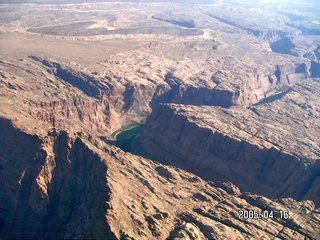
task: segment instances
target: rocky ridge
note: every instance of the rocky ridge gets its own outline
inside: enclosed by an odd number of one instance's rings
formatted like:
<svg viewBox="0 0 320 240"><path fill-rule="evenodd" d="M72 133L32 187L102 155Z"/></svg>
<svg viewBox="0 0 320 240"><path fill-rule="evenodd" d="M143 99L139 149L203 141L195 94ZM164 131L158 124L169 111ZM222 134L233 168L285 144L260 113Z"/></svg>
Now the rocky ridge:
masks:
<svg viewBox="0 0 320 240"><path fill-rule="evenodd" d="M237 79L235 72L231 71L208 69L214 62L210 62L204 71L194 74L190 74L189 69L195 69L198 65L188 61L188 67L177 66L178 68L174 70L169 67L173 62L168 61L167 65L159 65L161 58L154 56L155 61L152 65L147 59L147 52L138 52L143 60L139 64L133 65L129 72L125 71L119 72L126 65L137 60L137 54L119 54L105 63L109 69L100 73L91 72L80 65L72 65L37 56L31 56L26 59L14 59L10 61L2 61L2 84L10 90L3 96L9 99L8 104L14 100L10 97L23 90L28 98L23 100L24 104L32 106L33 110L29 113L33 118L53 123L53 118L60 127L65 126L76 118L80 120L81 124L86 124L95 129L101 129L107 127L115 130L132 121L139 122L145 119L158 104L167 102L200 105L214 105L228 107L235 105L247 106L280 91L284 92L296 83L309 76L310 67L308 62L294 60L288 61L286 65L274 65L268 64L264 68L254 69L248 68L247 78ZM157 72L151 71L154 66L159 68ZM13 82L22 81L18 85ZM36 101L32 95L38 96ZM127 59L120 62L119 58ZM40 78L46 78L45 83ZM135 70L137 75L132 75ZM67 90L68 94L62 92Z"/></svg>
<svg viewBox="0 0 320 240"><path fill-rule="evenodd" d="M277 98L266 100L246 110L238 107L227 109L205 106L163 105L153 112L149 119L140 139L144 151L154 158L167 164L173 164L195 173L207 180L218 180L227 179L236 184L243 190L255 192L271 197L292 197L296 199L312 199L318 206L319 202L319 177L320 171L319 158L319 109L318 95L320 87L319 80L305 80L284 94L280 94Z"/></svg>
<svg viewBox="0 0 320 240"><path fill-rule="evenodd" d="M188 237L194 239L231 238L245 239L258 236L267 239L280 239L293 237L297 239L318 239L320 214L311 201L297 202L291 199L280 199L274 202L262 196L245 193L241 193L237 187L230 183L206 182L194 175L174 167L167 166L124 152L117 148L107 145L97 138L59 131L55 136L38 137L22 131L5 119L1 118L0 123L1 132L6 133L1 135L1 149L6 149L0 154L1 190L1 205L0 214L1 224L0 231L2 237L17 238L56 238L145 239L179 239ZM253 210L262 214L263 209L274 212L276 218L246 219L239 218L240 210ZM288 211L290 219L281 219L279 211ZM10 151L13 142L17 143L14 154Z"/></svg>
<svg viewBox="0 0 320 240"><path fill-rule="evenodd" d="M3 117L8 117L18 123L24 124L26 129L32 128L36 133L46 134L51 127L64 128L72 124L74 128L79 130L86 126L90 129L98 129L105 130L110 123L110 113L108 101L85 95L79 89L75 88L58 79L44 68L38 66L29 60L19 59L13 64L7 61L3 61L1 67L1 76L0 84L2 91L3 106L1 112Z"/></svg>

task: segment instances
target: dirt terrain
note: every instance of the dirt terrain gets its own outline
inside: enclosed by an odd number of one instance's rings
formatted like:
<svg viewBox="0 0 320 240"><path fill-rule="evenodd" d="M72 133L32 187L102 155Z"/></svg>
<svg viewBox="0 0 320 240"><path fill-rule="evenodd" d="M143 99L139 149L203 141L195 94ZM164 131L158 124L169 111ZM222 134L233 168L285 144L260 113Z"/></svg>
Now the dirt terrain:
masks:
<svg viewBox="0 0 320 240"><path fill-rule="evenodd" d="M319 239L320 227L320 100L320 32L319 3L310 0L307 4L292 2L205 1L195 4L187 1L163 2L144 1L138 2L58 1L0 1L0 187L0 238L29 238L164 239Z"/></svg>

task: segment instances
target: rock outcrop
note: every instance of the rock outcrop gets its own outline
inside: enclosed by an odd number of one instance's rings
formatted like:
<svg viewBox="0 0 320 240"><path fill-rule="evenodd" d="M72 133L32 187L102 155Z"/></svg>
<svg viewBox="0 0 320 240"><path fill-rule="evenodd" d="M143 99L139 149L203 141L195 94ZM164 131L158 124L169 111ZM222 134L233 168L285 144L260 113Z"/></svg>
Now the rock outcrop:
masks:
<svg viewBox="0 0 320 240"><path fill-rule="evenodd" d="M309 59L313 61L319 61L320 59L320 37L318 36L306 36L300 35L302 36L298 36L286 37L279 40L270 44L272 51L277 52L283 54L289 54L295 56L303 57Z"/></svg>
<svg viewBox="0 0 320 240"><path fill-rule="evenodd" d="M310 72L311 70L311 76L315 78L316 78L320 77L320 62L312 61L311 62L311 67Z"/></svg>
<svg viewBox="0 0 320 240"><path fill-rule="evenodd" d="M168 14L160 14L152 16L153 19L166 22L183 27L189 28L193 28L195 27L195 23L194 20L190 19L190 17L186 16L175 16L171 13L166 13Z"/></svg>
<svg viewBox="0 0 320 240"><path fill-rule="evenodd" d="M13 126L11 122L5 119L0 119L1 136L0 174L1 182L0 188L2 193L0 198L1 206L0 215L1 223L0 232L2 237L23 239L30 238L40 238L44 239L59 238L93 238L104 239L115 238L105 218L105 213L110 207L108 203L110 196L110 191L106 178L107 167L95 152L91 151L79 138L70 139L67 132L61 132L55 137L48 136L42 139L36 136L25 133Z"/></svg>
<svg viewBox="0 0 320 240"><path fill-rule="evenodd" d="M319 239L320 225L320 171L319 150L320 81L311 77L319 77L319 35L304 35L317 29L317 21L307 22L284 3L272 4L228 1L228 5L220 1L214 3L148 2L88 2L59 0L60 4L1 4L0 101L0 239L241 239ZM310 5L300 5L300 13L310 18L318 12ZM139 141L139 132L147 119L148 121ZM115 146L119 146L140 156L125 152Z"/></svg>
<svg viewBox="0 0 320 240"><path fill-rule="evenodd" d="M281 53L284 54L292 54L292 50L295 49L296 45L295 47L294 43L288 37L282 38L279 40L270 44L271 49L275 52Z"/></svg>
<svg viewBox="0 0 320 240"><path fill-rule="evenodd" d="M161 86L157 89L150 105L156 106L160 103L174 103L196 105L221 106L227 108L236 105L248 106L255 103L280 91L285 92L291 87L300 81L310 76L308 64L304 63L293 63L286 65L279 65L272 67L258 70L244 81L232 82L233 76L224 71L218 70L210 77L215 86L213 87L207 85L201 86L196 86L186 83L181 79L173 75L173 73L169 72L165 75L165 82L170 86L169 90ZM314 66L310 71L314 72ZM161 90L162 94L156 92Z"/></svg>
<svg viewBox="0 0 320 240"><path fill-rule="evenodd" d="M246 11L241 11L241 7L240 9L235 8L235 9L230 8L226 11L222 11L208 12L208 15L224 23L240 28L249 32L256 37L272 42L279 40L288 36L293 36L301 34L300 30L284 25L278 23L282 21L284 22L288 20L287 19L274 13L263 14L259 13L258 9L254 11L254 10L250 12ZM271 23L267 19L271 15L276 15L273 17L281 19L276 25L274 22L272 27L265 23ZM252 19L256 17L259 15L261 19L266 19L263 21L252 23ZM253 18L249 18L252 16ZM238 20L242 19L242 21Z"/></svg>
<svg viewBox="0 0 320 240"><path fill-rule="evenodd" d="M4 99L1 111L4 117L10 117L17 122L22 122L27 118L25 127L41 130L45 133L53 127L60 128L67 128L72 125L74 129L80 130L85 126L91 130L96 129L107 130L111 124L112 120L110 114L112 110L107 99L97 99L98 96L88 95L83 92L86 88L81 89L77 87L76 82L84 87L86 82L80 77L75 81L74 86L57 77L41 65L37 66L33 61L22 60L12 64L8 62L2 62L1 71L3 72L3 76L0 81L1 88L4 93L3 98Z"/></svg>
<svg viewBox="0 0 320 240"><path fill-rule="evenodd" d="M34 66L33 73L41 72L49 80L51 85L60 85L70 90L69 97L60 97L57 89L56 93L45 92L48 96L53 94L57 99L53 101L44 100L40 102L29 103L41 109L31 114L34 118L53 123L53 117L60 127L66 126L65 122L73 120L77 116L82 124L86 124L93 128L102 128L107 125L114 130L133 121L138 122L145 120L152 110L161 103L174 103L198 105L221 106L226 108L236 105L248 106L255 103L280 91L284 92L297 83L310 75L308 62L300 61L289 62L285 65L267 66L256 70L252 73L248 73L246 79L239 79L235 82L236 77L235 73L217 70L210 77L205 74L197 79L185 79L181 76L181 72L166 72L162 79L158 76L159 83L144 74L138 80L132 81L110 72L106 76L96 75L80 67L74 66L35 56L31 56L32 62L27 61L8 67L12 69L19 68L22 63L23 68ZM74 94L72 89L76 89L79 94ZM56 78L60 81L58 83L52 80ZM41 87L47 89L48 84ZM203 77L208 78L203 81Z"/></svg>
<svg viewBox="0 0 320 240"><path fill-rule="evenodd" d="M207 180L228 180L238 185L242 190L255 192L271 197L292 197L299 200L307 198L312 200L319 206L320 202L319 193L320 187L318 183L320 175L319 122L319 107L318 97L320 86L319 80L305 80L285 94L276 98L265 99L265 103L261 103L246 110L235 107L228 110L214 107L177 105L171 104L161 106L152 113L141 136L140 141L147 154L164 163L178 166L193 172Z"/></svg>
<svg viewBox="0 0 320 240"><path fill-rule="evenodd" d="M110 128L119 127L119 123L125 124L134 121L140 121L145 118L152 111L148 105L151 100L155 88L155 84L151 84L147 87L143 84L126 80L121 81L121 79L115 75L100 77L88 72L84 69L73 68L65 64L58 63L49 59L33 56L31 58L42 63L49 73L71 85L73 87L79 90L89 97L93 98L97 100L98 106L95 106L96 110L102 106L104 109L99 113L109 119L104 123L112 127Z"/></svg>
<svg viewBox="0 0 320 240"><path fill-rule="evenodd" d="M319 239L320 213L310 201L297 202L291 199L281 199L274 201L262 196L247 193L242 194L236 186L231 183L219 183L207 182L192 174L174 167L167 166L124 152L117 148L108 145L93 136L81 136L77 134L58 131L56 136L39 137L23 132L6 119L0 118L0 127L1 133L0 149L5 150L0 152L0 205L0 236L6 238L86 238L109 239L170 239L190 237L194 239L208 239L231 238L245 239L255 237L270 239L306 238ZM258 217L253 218L249 212L256 212Z"/></svg>

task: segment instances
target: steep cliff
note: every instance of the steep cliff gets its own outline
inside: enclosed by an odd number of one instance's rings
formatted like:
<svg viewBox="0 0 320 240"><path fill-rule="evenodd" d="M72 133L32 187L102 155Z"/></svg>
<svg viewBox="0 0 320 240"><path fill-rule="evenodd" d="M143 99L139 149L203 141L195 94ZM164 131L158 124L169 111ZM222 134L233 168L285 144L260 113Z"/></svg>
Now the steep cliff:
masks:
<svg viewBox="0 0 320 240"><path fill-rule="evenodd" d="M193 28L195 27L195 23L193 19L186 15L175 15L171 13L173 12L168 12L165 14L159 14L152 16L153 19L166 22L183 27L189 28Z"/></svg>
<svg viewBox="0 0 320 240"><path fill-rule="evenodd" d="M0 81L0 87L3 93L2 107L0 111L2 116L9 118L24 125L28 129L33 129L37 132L42 131L44 135L51 127L62 128L67 128L71 125L74 130L80 130L85 126L91 130L107 130L110 126L113 119L110 113L112 109L107 99L97 99L96 97L85 94L83 89L77 87L77 81L81 85L85 84L84 77L74 81L74 86L65 81L55 76L49 69L42 66L38 66L36 62L23 59L19 60L10 62L2 62L0 72L2 73Z"/></svg>
<svg viewBox="0 0 320 240"><path fill-rule="evenodd" d="M13 126L11 122L5 119L0 119L1 136L0 157L1 170L0 174L1 182L1 206L0 214L1 224L0 231L2 236L6 238L40 238L44 239L59 238L92 238L105 239L114 237L104 215L109 207L110 190L106 178L107 165L78 138L70 138L66 132L61 132L55 137L46 137L41 139L36 136L25 133Z"/></svg>
<svg viewBox="0 0 320 240"><path fill-rule="evenodd" d="M280 15L276 13L270 13L272 12L262 14L257 11L248 11L244 14L245 11L241 11L241 9L236 9L231 8L224 12L222 11L213 12L209 12L208 15L224 23L246 30L252 34L256 37L272 42L279 40L288 36L300 35L301 34L300 30L287 26L283 23L287 21L286 17ZM278 18L277 24L271 22L266 20L271 15L275 15L272 17ZM265 19L265 21L252 22L253 18L257 17L260 13L260 20Z"/></svg>
<svg viewBox="0 0 320 240"><path fill-rule="evenodd" d="M296 12L282 3L269 5L258 1L254 3L233 1L210 3L163 3L101 2L74 3L60 0L60 4L1 4L0 36L0 239L200 239L319 239L320 225L319 194L319 111L319 80L305 80L319 75L319 35L301 35L314 32L318 13L311 5L300 4L301 14L308 15L309 23L288 26L290 22L305 20L286 12ZM144 124L136 124L145 120L153 112L141 137L141 147L136 135ZM118 146L150 158L135 155L108 144L115 144L111 137L116 137ZM289 43L284 55L277 53ZM288 40L273 43L281 38ZM150 160L156 159L169 165Z"/></svg>
<svg viewBox="0 0 320 240"><path fill-rule="evenodd" d="M206 182L198 177L175 167L166 166L132 154L126 153L115 147L110 146L93 136L81 136L63 131L58 131L56 136L39 137L22 131L9 120L0 118L0 150L0 193L0 237L5 238L69 239L80 238L113 239L170 239L190 236L194 239L236 238L241 239L256 237L268 239L305 239L303 238L315 239L319 238L320 212L311 201L297 202L291 199L281 199L274 201L258 195L244 194L232 183ZM259 213L259 218L248 217L248 211Z"/></svg>
<svg viewBox="0 0 320 240"><path fill-rule="evenodd" d="M320 63L315 61L311 61L311 67L310 72L311 70L311 76L316 78L319 77L320 77Z"/></svg>
<svg viewBox="0 0 320 240"><path fill-rule="evenodd" d="M317 99L319 94L320 84L319 80L305 80L279 99L270 99L264 103L259 104L250 109L245 110L238 108L223 109L214 107L205 107L187 106L170 104L161 106L151 115L141 136L140 141L146 153L158 160L167 164L173 164L193 172L207 180L221 180L226 179L238 185L242 190L255 192L271 197L292 197L296 199L302 199L307 198L312 200L319 206L320 202L319 195L320 187L318 183L320 177L319 120L320 105Z"/></svg>
<svg viewBox="0 0 320 240"><path fill-rule="evenodd" d="M140 121L146 118L151 111L149 104L154 93L156 86L154 83L146 85L138 82L133 82L128 79L123 79L111 73L110 76L97 76L89 72L88 70L67 64L54 61L48 59L35 56L30 56L31 59L41 62L46 70L55 77L70 85L83 93L90 98L89 102L93 102L96 104L92 104L91 109L80 108L78 111L83 116L87 115L88 124L92 125L97 118L104 118L103 124L107 125L114 129L133 121ZM76 101L81 103L83 101ZM99 125L100 128L104 126ZM82 120L86 117L82 117Z"/></svg>
<svg viewBox="0 0 320 240"><path fill-rule="evenodd" d="M279 40L270 44L272 51L277 52L283 54L289 54L295 56L303 57L309 59L313 61L319 61L320 59L320 36L309 36L299 35L301 36L296 36L286 37ZM311 73L312 71L312 65L310 71ZM317 76L312 76L315 77Z"/></svg>
<svg viewBox="0 0 320 240"><path fill-rule="evenodd" d="M310 64L303 62L296 62L290 64L273 66L273 67L257 69L254 73L246 73L246 79L241 79L234 82L235 76L225 71L219 70L214 73L211 77L211 80L215 86L213 87L208 84L192 84L184 83L184 81L169 71L165 76L165 81L170 87L169 89L160 84L155 91L155 93L151 102L151 106L155 107L160 103L174 103L196 105L221 106L227 108L236 105L248 106L258 102L265 98L280 92L285 92L291 87L302 80L309 77L311 71L314 67L309 69Z"/></svg>
<svg viewBox="0 0 320 240"><path fill-rule="evenodd" d="M296 47L295 45L290 38L286 37L285 38L281 38L281 39L270 44L271 49L275 52L281 53L284 54L292 54L292 50Z"/></svg>

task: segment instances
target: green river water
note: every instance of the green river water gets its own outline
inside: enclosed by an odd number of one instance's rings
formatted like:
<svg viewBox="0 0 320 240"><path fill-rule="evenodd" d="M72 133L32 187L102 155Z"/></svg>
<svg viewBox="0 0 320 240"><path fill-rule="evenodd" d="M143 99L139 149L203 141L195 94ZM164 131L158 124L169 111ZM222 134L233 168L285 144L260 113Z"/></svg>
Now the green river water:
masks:
<svg viewBox="0 0 320 240"><path fill-rule="evenodd" d="M116 131L111 134L111 137L115 142L114 146L115 145L125 151L135 153L134 149L132 149L132 143L135 137L139 135L141 132L144 126L144 124L138 123L131 123L133 124L126 125L122 127Z"/></svg>

